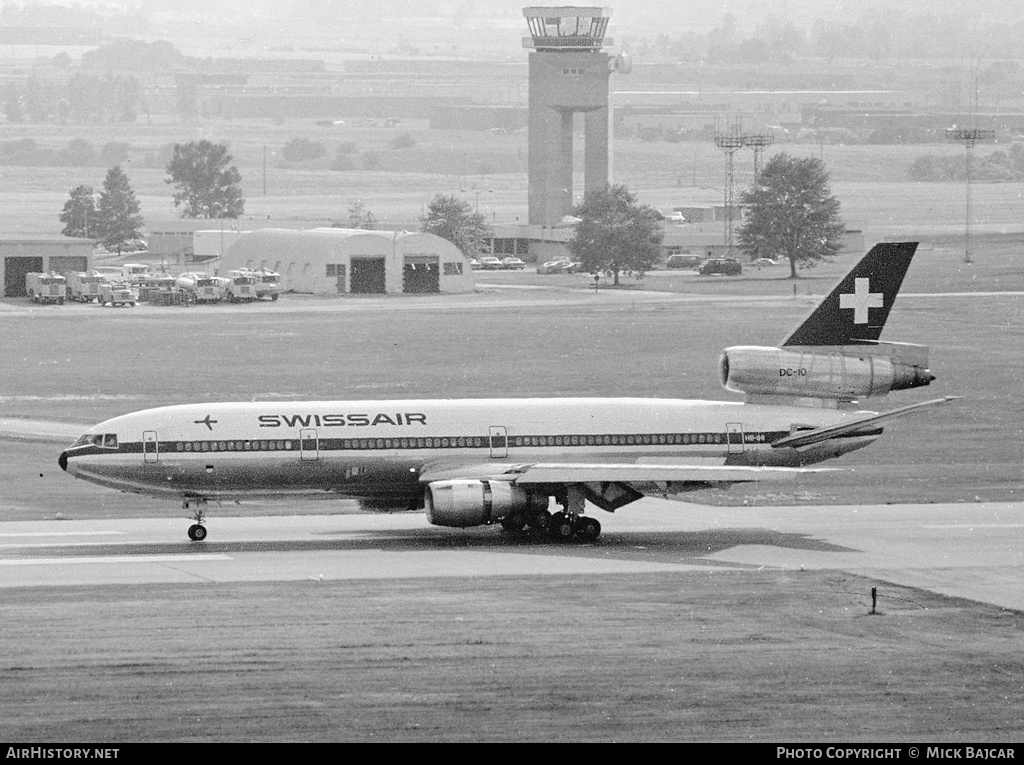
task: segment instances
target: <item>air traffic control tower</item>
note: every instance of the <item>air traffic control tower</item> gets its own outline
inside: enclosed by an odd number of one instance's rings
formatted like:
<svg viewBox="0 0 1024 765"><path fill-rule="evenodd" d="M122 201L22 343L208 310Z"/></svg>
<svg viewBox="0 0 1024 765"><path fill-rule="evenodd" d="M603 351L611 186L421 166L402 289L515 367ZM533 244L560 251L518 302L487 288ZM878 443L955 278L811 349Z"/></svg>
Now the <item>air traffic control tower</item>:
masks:
<svg viewBox="0 0 1024 765"><path fill-rule="evenodd" d="M605 187L609 179L609 75L612 68L612 56L602 50L613 43L604 37L611 9L599 7L556 6L523 8L531 36L523 40L524 47L529 49L529 134L528 194L529 224L554 227L573 207L573 125L576 112L584 114L584 192Z"/></svg>

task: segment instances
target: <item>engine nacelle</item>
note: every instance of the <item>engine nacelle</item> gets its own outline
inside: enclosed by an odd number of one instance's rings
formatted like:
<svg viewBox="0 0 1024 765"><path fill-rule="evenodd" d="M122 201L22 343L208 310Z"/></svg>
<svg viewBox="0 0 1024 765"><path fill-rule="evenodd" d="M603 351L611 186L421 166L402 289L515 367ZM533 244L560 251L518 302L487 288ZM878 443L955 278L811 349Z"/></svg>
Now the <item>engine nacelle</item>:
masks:
<svg viewBox="0 0 1024 765"><path fill-rule="evenodd" d="M428 484L425 497L426 518L431 524L461 528L495 523L515 511L532 511L545 510L548 505L548 497L528 492L524 489L504 481L470 480L434 481Z"/></svg>
<svg viewBox="0 0 1024 765"><path fill-rule="evenodd" d="M891 391L926 386L935 378L927 367L928 347L899 343L879 343L868 346L795 346L784 348L741 346L725 349L720 363L721 381L727 389L752 395L770 395L845 400L855 400L863 397L884 395Z"/></svg>

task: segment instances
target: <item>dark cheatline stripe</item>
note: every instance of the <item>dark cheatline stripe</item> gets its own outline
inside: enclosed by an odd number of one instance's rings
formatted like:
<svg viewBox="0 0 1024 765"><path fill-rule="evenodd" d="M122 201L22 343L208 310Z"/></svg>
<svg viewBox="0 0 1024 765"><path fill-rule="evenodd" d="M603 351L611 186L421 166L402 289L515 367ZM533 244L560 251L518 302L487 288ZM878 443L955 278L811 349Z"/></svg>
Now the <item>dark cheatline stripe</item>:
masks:
<svg viewBox="0 0 1024 765"><path fill-rule="evenodd" d="M158 446L160 454L240 452L299 452L304 447L310 451L342 451L478 449L489 450L492 444L488 436L444 436L424 438L363 438L273 439L160 441ZM658 433L563 435L520 435L507 437L507 448L534 449L577 447L680 446L727 445L732 434L724 432L704 432L700 433ZM85 445L68 452L70 457L87 454L141 454L144 450L143 442L121 442L116 449ZM790 431L748 432L743 433L743 444L766 444L785 436L791 435ZM882 429L878 428L842 437L857 437L880 434Z"/></svg>

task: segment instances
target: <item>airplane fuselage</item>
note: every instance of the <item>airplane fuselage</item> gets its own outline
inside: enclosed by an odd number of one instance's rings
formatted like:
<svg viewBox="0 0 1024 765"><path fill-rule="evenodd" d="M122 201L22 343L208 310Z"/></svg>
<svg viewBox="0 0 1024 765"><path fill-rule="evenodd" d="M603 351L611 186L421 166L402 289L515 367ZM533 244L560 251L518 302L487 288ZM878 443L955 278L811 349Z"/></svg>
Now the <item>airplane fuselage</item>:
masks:
<svg viewBox="0 0 1024 765"><path fill-rule="evenodd" d="M857 413L842 410L693 400L689 399L554 399L434 400L274 403L216 403L163 407L120 416L96 425L61 456L61 465L74 476L112 488L155 496L228 500L274 497L356 497L372 507L414 507L421 494L421 475L487 471L518 464L564 462L602 464L681 462L692 465L801 466L835 457L873 442L881 429L801 449L773 449L770 443L797 430L839 423Z"/></svg>

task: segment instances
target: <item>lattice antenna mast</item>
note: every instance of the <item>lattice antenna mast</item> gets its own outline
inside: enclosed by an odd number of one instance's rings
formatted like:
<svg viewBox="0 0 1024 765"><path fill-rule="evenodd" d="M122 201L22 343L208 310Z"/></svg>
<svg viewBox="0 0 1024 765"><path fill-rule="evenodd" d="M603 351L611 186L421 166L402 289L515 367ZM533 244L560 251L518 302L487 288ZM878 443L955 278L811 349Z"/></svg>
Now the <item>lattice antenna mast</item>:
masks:
<svg viewBox="0 0 1024 765"><path fill-rule="evenodd" d="M773 142L773 134L751 134L746 136L746 145L754 150L754 176L756 182L760 172L761 162L762 156L764 152Z"/></svg>
<svg viewBox="0 0 1024 765"><path fill-rule="evenodd" d="M972 197L971 193L972 173L972 157L975 144L979 141L993 139L996 131L989 129L980 129L976 127L966 128L953 127L945 131L947 139L956 140L964 144L965 154L965 263L972 263ZM978 95L977 76L975 75L974 91L970 109L971 113L969 121L976 124L977 120L977 107Z"/></svg>
<svg viewBox="0 0 1024 765"><path fill-rule="evenodd" d="M716 147L725 153L726 161L726 170L724 192L724 244L731 253L733 243L733 211L735 199L734 194L734 154L746 145L746 137L739 132L738 128L734 128L730 133L716 133L715 138Z"/></svg>

